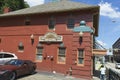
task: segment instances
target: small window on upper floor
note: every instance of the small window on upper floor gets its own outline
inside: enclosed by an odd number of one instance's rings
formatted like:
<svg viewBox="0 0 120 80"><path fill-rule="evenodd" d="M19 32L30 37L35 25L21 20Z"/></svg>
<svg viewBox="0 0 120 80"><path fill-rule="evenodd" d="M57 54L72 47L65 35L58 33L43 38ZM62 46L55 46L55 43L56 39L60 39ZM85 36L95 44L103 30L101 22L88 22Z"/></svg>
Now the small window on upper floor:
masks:
<svg viewBox="0 0 120 80"><path fill-rule="evenodd" d="M52 30L55 28L55 21L54 17L51 17L48 24L49 29Z"/></svg>
<svg viewBox="0 0 120 80"><path fill-rule="evenodd" d="M69 18L67 22L67 28L69 29L73 29L75 24L75 22L74 18Z"/></svg>
<svg viewBox="0 0 120 80"><path fill-rule="evenodd" d="M31 21L29 17L26 17L25 20L25 25L30 25L31 23Z"/></svg>

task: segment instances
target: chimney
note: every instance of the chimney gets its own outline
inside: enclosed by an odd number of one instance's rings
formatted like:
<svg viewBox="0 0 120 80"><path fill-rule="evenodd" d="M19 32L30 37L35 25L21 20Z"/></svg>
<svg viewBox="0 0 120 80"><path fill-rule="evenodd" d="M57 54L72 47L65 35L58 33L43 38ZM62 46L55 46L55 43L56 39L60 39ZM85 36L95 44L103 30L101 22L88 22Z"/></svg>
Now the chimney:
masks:
<svg viewBox="0 0 120 80"><path fill-rule="evenodd" d="M11 11L9 7L4 7L3 10L4 12L2 13L7 13Z"/></svg>

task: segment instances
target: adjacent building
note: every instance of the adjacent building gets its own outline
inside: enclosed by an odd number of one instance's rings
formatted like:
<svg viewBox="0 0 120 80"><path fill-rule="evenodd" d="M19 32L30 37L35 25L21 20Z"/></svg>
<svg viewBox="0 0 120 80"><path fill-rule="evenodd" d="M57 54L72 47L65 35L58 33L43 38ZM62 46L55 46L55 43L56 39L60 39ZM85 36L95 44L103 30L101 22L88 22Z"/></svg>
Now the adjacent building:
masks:
<svg viewBox="0 0 120 80"><path fill-rule="evenodd" d="M94 54L101 54L99 49L93 49L94 47L94 43L95 37L99 36L98 35L99 15L99 6L95 6L81 3L62 0L58 2L48 3L41 5L36 6L29 8L23 9L16 11L3 14L0 15L0 50L2 51L15 53L18 57L20 59L28 59L33 61L37 63L37 69L43 71L62 73L66 75L71 75L75 77L85 78L89 80L93 79L92 78L94 66Z"/></svg>
<svg viewBox="0 0 120 80"><path fill-rule="evenodd" d="M113 57L115 62L119 62L120 64L120 38L112 45L113 51Z"/></svg>

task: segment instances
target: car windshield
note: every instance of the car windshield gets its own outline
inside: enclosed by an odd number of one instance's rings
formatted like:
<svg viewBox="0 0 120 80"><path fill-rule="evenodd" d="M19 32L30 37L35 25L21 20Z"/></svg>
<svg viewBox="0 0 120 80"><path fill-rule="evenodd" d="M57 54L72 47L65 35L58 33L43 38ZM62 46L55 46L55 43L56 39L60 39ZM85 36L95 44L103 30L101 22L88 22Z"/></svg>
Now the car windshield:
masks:
<svg viewBox="0 0 120 80"><path fill-rule="evenodd" d="M24 63L23 62L22 60L11 60L7 62L6 65L11 65L20 66Z"/></svg>

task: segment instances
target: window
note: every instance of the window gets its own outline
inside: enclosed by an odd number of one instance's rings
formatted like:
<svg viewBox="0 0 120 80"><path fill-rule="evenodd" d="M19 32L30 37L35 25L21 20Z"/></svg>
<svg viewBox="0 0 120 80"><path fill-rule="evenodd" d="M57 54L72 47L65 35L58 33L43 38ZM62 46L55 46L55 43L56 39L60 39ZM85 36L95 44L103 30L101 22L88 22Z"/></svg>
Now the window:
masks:
<svg viewBox="0 0 120 80"><path fill-rule="evenodd" d="M26 17L25 21L25 25L30 25L31 22L29 17Z"/></svg>
<svg viewBox="0 0 120 80"><path fill-rule="evenodd" d="M78 64L83 64L84 62L84 50L83 49L79 49L78 52Z"/></svg>
<svg viewBox="0 0 120 80"><path fill-rule="evenodd" d="M3 54L0 54L0 58L3 58Z"/></svg>
<svg viewBox="0 0 120 80"><path fill-rule="evenodd" d="M24 50L24 47L22 42L20 42L18 46L18 50L21 52L25 51Z"/></svg>
<svg viewBox="0 0 120 80"><path fill-rule="evenodd" d="M58 60L59 63L65 63L66 57L65 55L66 49L65 47L59 47Z"/></svg>
<svg viewBox="0 0 120 80"><path fill-rule="evenodd" d="M49 29L53 30L55 26L55 20L52 16L49 21L49 25L48 23Z"/></svg>
<svg viewBox="0 0 120 80"><path fill-rule="evenodd" d="M4 54L4 58L11 58L15 56L8 54Z"/></svg>
<svg viewBox="0 0 120 80"><path fill-rule="evenodd" d="M37 51L36 58L37 60L41 60L42 62L43 56L43 47L37 47Z"/></svg>
<svg viewBox="0 0 120 80"><path fill-rule="evenodd" d="M75 24L75 22L74 18L69 18L67 24L68 29L73 29Z"/></svg>

